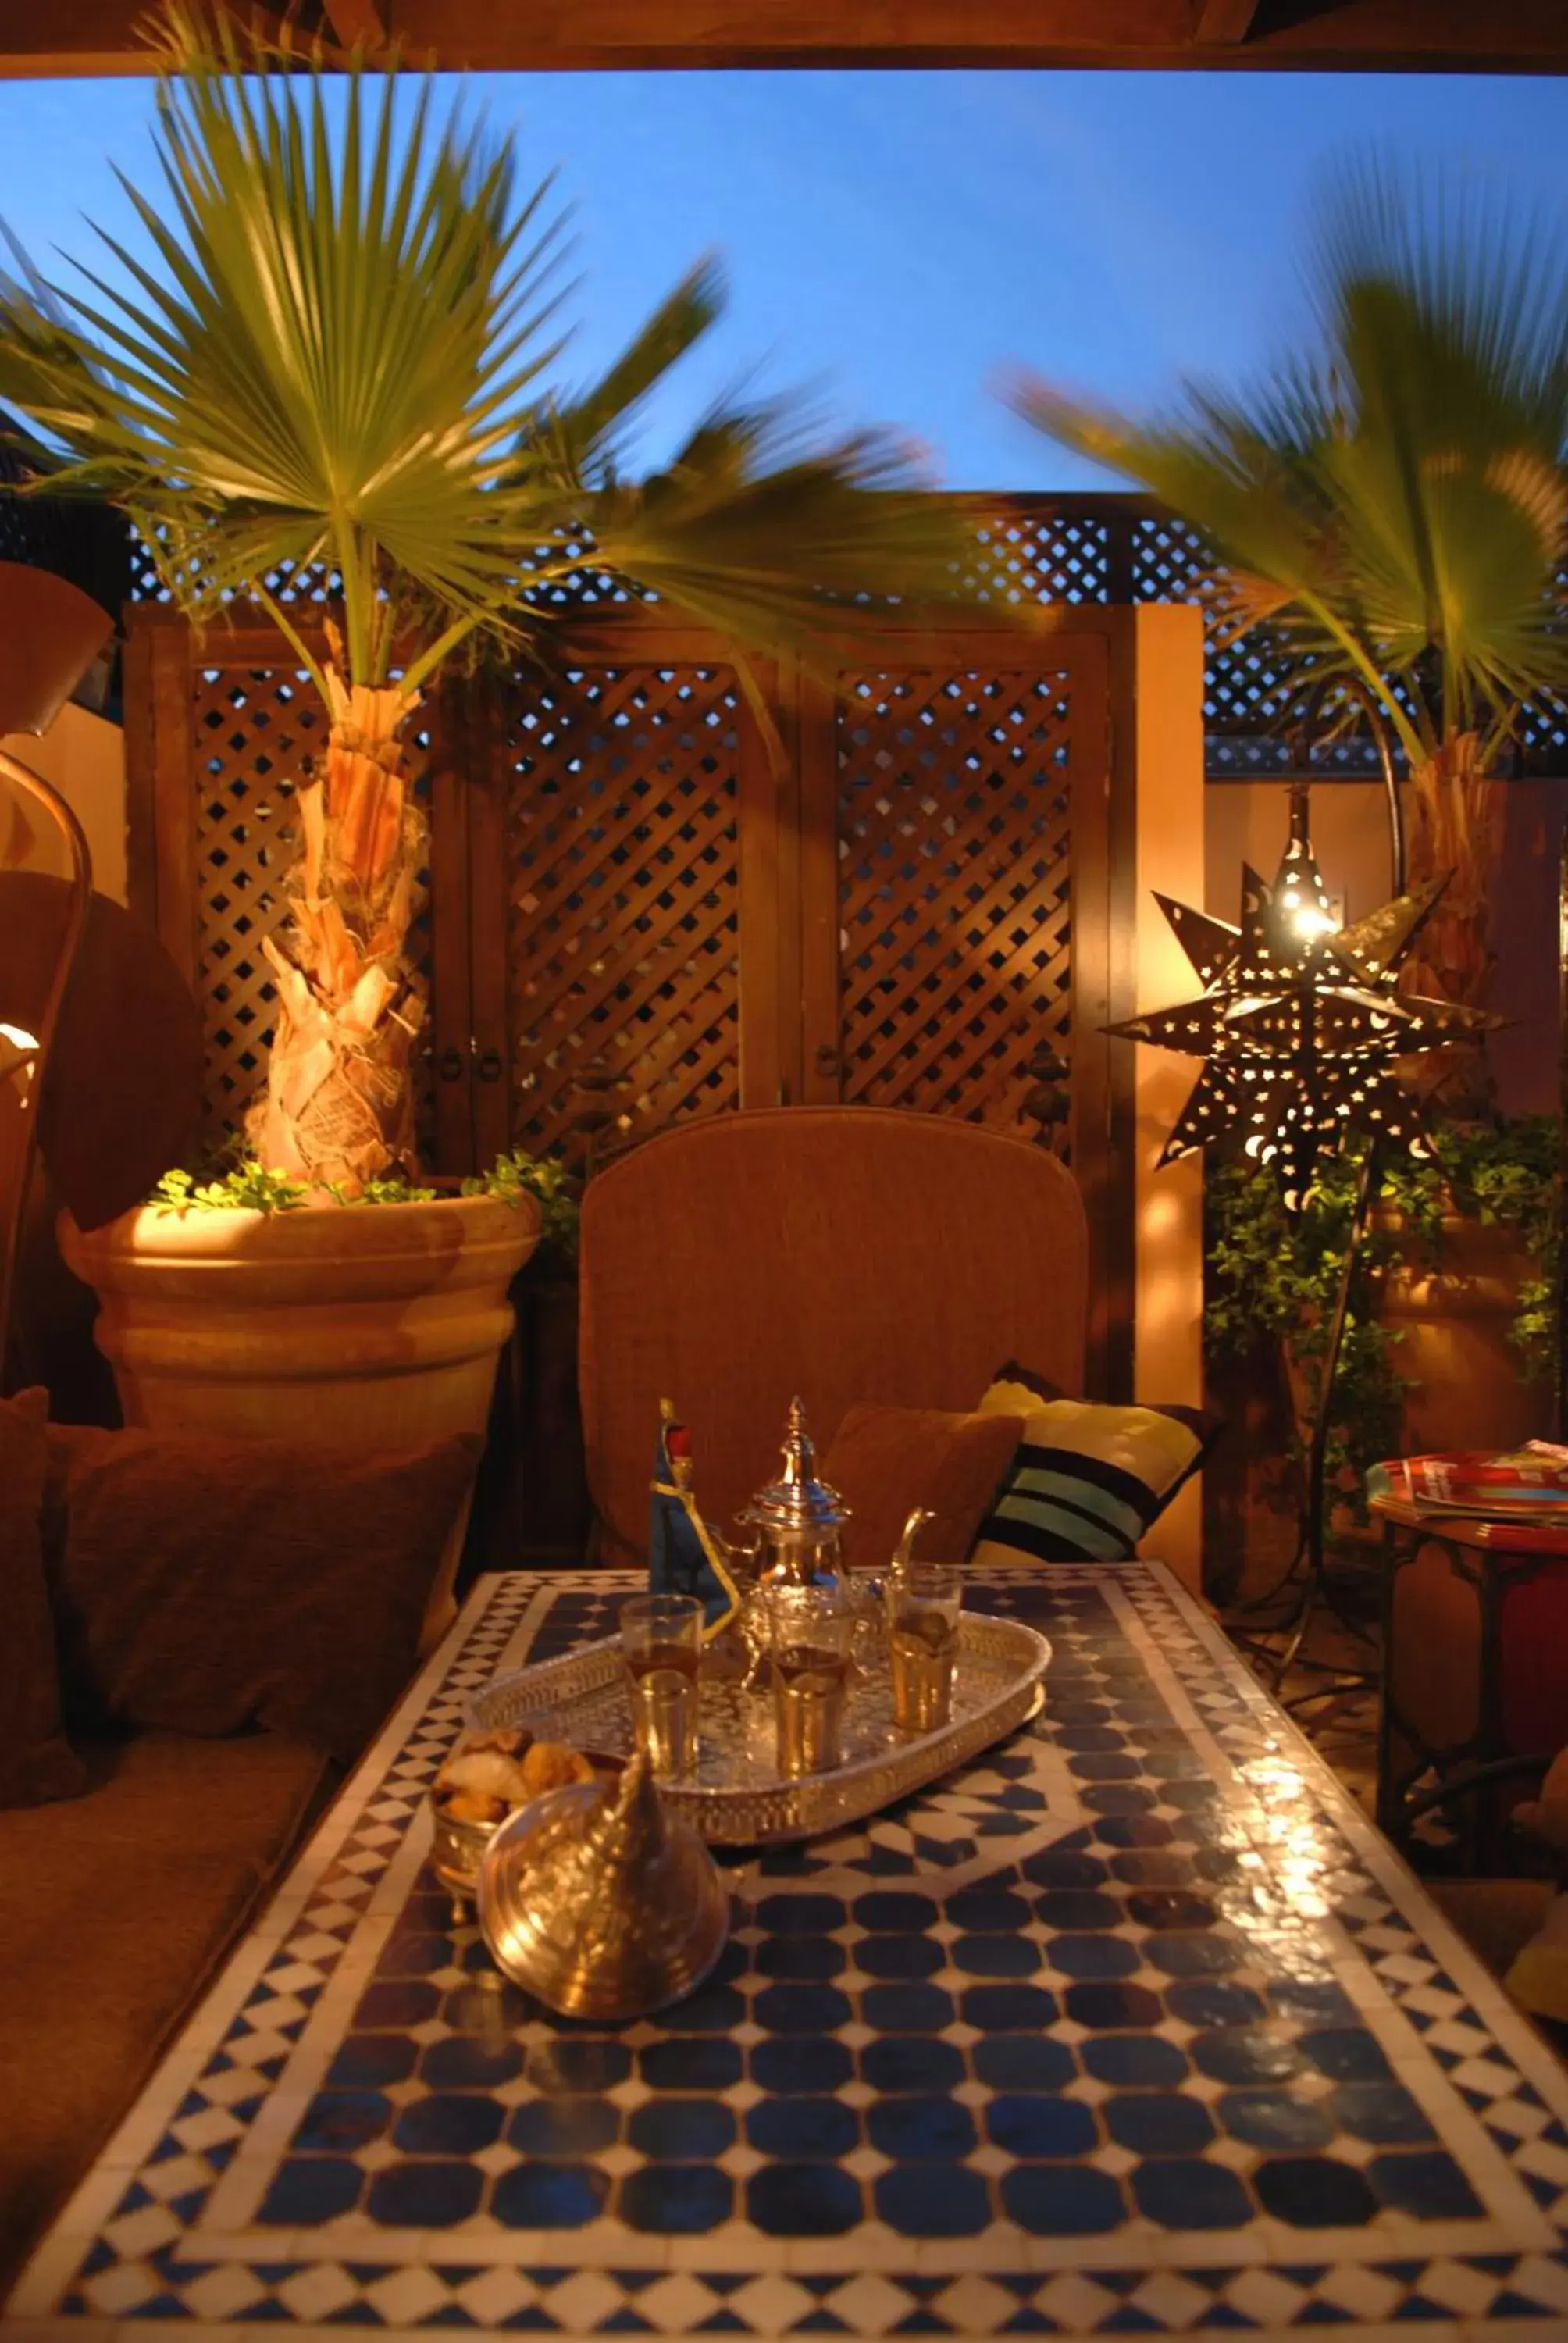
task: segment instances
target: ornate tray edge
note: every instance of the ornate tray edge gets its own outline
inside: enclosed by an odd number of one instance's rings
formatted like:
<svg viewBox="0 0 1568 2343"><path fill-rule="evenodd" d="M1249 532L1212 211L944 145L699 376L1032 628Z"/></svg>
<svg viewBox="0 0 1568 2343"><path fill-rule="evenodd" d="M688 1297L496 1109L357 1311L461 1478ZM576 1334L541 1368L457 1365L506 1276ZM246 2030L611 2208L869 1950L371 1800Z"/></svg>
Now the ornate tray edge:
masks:
<svg viewBox="0 0 1568 2343"><path fill-rule="evenodd" d="M1012 1644L1020 1654L1019 1673L994 1701L961 1721L898 1749L791 1785L766 1789L667 1787L663 1793L672 1810L713 1845L737 1846L789 1843L844 1828L919 1791L1003 1738L1032 1715L1052 1650L1047 1639L1024 1622L966 1614L960 1630L976 1645ZM492 1722L495 1698L527 1689L538 1707L559 1708L578 1694L601 1689L618 1665L617 1645L608 1640L497 1677L468 1704L469 1721L482 1727ZM769 1806L786 1808L772 1827L756 1810Z"/></svg>

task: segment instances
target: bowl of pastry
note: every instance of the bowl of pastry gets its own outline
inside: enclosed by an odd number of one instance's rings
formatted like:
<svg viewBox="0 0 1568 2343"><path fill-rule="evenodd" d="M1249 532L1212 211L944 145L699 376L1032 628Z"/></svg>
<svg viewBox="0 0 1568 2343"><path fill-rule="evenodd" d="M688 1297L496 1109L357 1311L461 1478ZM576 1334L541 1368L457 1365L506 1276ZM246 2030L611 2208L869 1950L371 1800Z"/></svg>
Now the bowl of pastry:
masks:
<svg viewBox="0 0 1568 2343"><path fill-rule="evenodd" d="M623 1759L537 1738L525 1727L469 1731L444 1762L430 1792L433 1816L432 1865L441 1882L460 1903L474 1900L481 1859L497 1828L520 1808L548 1792L570 1785L607 1779L621 1772Z"/></svg>

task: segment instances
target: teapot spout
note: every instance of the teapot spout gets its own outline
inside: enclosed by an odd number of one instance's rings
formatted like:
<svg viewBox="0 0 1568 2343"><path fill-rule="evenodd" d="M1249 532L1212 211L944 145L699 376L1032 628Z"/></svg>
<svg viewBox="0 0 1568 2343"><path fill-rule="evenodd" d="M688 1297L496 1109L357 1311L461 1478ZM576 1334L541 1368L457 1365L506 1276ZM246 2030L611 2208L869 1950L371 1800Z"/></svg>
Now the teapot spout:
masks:
<svg viewBox="0 0 1568 2343"><path fill-rule="evenodd" d="M892 1561L892 1569L896 1573L907 1568L912 1557L914 1541L920 1528L935 1516L931 1510L917 1506L910 1511L906 1519Z"/></svg>

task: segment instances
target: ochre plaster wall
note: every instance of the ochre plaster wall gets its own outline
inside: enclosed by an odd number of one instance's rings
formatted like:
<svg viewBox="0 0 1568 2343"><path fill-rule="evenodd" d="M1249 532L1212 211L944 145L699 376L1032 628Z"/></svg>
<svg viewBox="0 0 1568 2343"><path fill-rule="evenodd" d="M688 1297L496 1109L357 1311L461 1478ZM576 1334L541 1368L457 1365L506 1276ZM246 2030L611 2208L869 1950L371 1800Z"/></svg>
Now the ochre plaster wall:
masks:
<svg viewBox="0 0 1568 2343"><path fill-rule="evenodd" d="M1568 782L1518 782L1504 784L1504 836L1493 883L1493 945L1497 960L1490 1006L1513 1022L1488 1044L1502 1109L1512 1113L1558 1111L1558 854L1568 802ZM1347 919L1359 919L1389 899L1389 840L1383 791L1375 783L1320 783L1311 793L1311 822L1314 846L1330 894L1342 900ZM1241 866L1247 860L1268 879L1277 864L1287 830L1286 792L1277 782L1211 784L1205 792L1207 906L1215 915L1234 921L1238 915Z"/></svg>
<svg viewBox="0 0 1568 2343"><path fill-rule="evenodd" d="M92 859L94 882L98 890L122 903L126 900L126 829L124 736L119 728L85 709L68 703L43 738L15 736L0 745L55 786L83 824ZM35 829L35 840L25 859L50 870L61 869L60 851L54 840L40 838ZM0 817L15 819L15 803L6 791ZM25 818L31 828L38 818L31 813Z"/></svg>
<svg viewBox="0 0 1568 2343"><path fill-rule="evenodd" d="M1141 1011L1191 997L1191 970L1153 898L1152 889L1193 903L1204 900L1205 875L1201 621L1195 607L1146 604L1137 608L1137 741L1136 1002ZM1197 1156L1158 1170L1158 1158L1194 1077L1191 1061L1139 1045L1135 1066L1136 1224L1134 1398L1154 1403L1202 1404L1202 1164ZM1147 1547L1196 1590L1201 1579L1202 1511L1200 1483L1195 1478L1181 1492L1158 1525Z"/></svg>

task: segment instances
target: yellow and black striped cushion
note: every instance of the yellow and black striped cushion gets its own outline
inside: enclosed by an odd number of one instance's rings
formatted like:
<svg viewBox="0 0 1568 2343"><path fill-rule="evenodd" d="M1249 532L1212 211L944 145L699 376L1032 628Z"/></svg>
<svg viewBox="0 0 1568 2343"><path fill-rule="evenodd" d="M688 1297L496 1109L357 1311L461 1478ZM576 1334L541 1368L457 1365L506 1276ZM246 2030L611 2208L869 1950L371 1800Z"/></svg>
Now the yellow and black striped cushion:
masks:
<svg viewBox="0 0 1568 2343"><path fill-rule="evenodd" d="M1206 1455L1219 1429L1215 1420L1200 1411L1179 1407L1100 1404L1070 1399L1015 1363L1008 1363L984 1394L978 1412L1020 1416L1024 1427L1010 1472L981 1530L970 1560L978 1566L1020 1555L1037 1560L1119 1560L1130 1558L1173 1495Z"/></svg>

